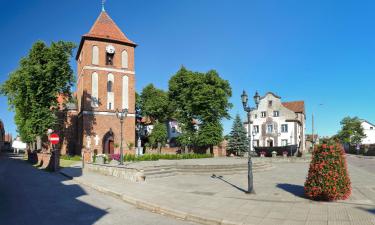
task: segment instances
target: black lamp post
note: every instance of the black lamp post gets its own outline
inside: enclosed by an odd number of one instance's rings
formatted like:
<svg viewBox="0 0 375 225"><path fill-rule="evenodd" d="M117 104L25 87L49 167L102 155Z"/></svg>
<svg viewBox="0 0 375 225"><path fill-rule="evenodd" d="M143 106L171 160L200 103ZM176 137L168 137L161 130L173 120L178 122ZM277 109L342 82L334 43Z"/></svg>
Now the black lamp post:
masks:
<svg viewBox="0 0 375 225"><path fill-rule="evenodd" d="M248 126L248 137L249 141L248 156L248 187L247 194L255 193L253 186L253 174L252 169L251 150L252 146L251 133L252 135L251 128L251 112L258 109L258 107L260 99L258 92L255 93L254 100L256 107L252 108L248 105L248 96L244 90L241 96L241 98L243 106L245 112L247 112Z"/></svg>
<svg viewBox="0 0 375 225"><path fill-rule="evenodd" d="M120 112L117 108L116 113L116 115L119 120L120 118L121 130L121 134L120 151L120 165L123 165L123 124L124 120L127 116L128 112L128 109L122 109Z"/></svg>

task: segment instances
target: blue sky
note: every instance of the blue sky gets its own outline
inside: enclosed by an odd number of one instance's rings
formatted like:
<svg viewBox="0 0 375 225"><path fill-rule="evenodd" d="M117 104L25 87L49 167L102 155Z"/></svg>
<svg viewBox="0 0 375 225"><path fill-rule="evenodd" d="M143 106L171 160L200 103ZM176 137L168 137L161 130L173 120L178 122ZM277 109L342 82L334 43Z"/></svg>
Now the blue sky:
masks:
<svg viewBox="0 0 375 225"><path fill-rule="evenodd" d="M235 105L230 114L240 113L244 117L240 100L240 94L244 88L252 95L257 90L262 94L271 91L282 97L282 101L305 100L307 115L307 132L311 132L311 112L315 114L317 131L322 135L333 135L340 127L339 121L346 116L357 116L375 122L375 109L373 105L375 97L375 5L374 1L358 1L321 0L301 1L293 0L160 0L156 1L142 0L107 0L106 10L128 37L139 45L136 49L136 87L139 92L147 83L153 83L158 87L167 89L169 78L183 65L192 70L201 71L216 69L223 78L229 80L233 89L233 95L231 102ZM24 56L35 41L42 40L47 42L63 40L79 43L81 35L88 32L100 12L100 0L69 0L59 1L37 0L0 0L1 9L0 21L0 83L4 82L10 72L16 69L20 58ZM7 109L7 100L0 96L0 117L5 123L6 131L16 134L13 116ZM230 130L232 121L223 121L226 133ZM72 60L72 67L76 70L76 64Z"/></svg>

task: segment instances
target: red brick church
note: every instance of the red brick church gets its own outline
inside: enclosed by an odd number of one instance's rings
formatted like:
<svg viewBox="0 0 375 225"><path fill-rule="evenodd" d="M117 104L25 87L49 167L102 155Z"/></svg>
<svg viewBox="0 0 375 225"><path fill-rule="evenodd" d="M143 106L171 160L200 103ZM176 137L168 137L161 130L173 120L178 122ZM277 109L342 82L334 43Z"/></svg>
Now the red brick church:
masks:
<svg viewBox="0 0 375 225"><path fill-rule="evenodd" d="M83 148L89 149L98 153L105 153L110 154L119 152L119 147L121 139L120 129L120 122L116 115L116 110L128 109L128 114L124 121L123 132L124 149L129 150L129 144L135 142L135 77L134 54L136 44L130 40L126 36L103 9L99 16L88 33L83 35L76 55L77 67L77 78L76 91L74 94L77 100L73 103L66 103L62 114L63 124L60 134L62 138L61 154L80 154Z"/></svg>

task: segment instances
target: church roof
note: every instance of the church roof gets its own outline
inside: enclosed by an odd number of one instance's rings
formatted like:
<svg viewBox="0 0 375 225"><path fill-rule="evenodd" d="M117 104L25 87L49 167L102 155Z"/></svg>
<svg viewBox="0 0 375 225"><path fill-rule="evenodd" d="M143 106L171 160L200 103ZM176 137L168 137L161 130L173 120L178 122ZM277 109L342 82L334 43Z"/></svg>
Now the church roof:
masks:
<svg viewBox="0 0 375 225"><path fill-rule="evenodd" d="M135 43L128 39L126 36L110 17L105 11L102 11L92 27L89 32L89 33L85 34L84 37L91 37L98 38L115 40L129 44L134 45L135 45Z"/></svg>
<svg viewBox="0 0 375 225"><path fill-rule="evenodd" d="M123 44L126 44L135 47L136 45L135 43L126 37L126 36L116 24L105 11L102 11L92 27L88 33L83 35L81 41L77 54L76 59L78 59L83 43L85 39L93 39L109 41L116 42Z"/></svg>
<svg viewBox="0 0 375 225"><path fill-rule="evenodd" d="M297 113L301 113L305 114L305 108L304 101L294 101L292 102L282 102L282 105L287 108Z"/></svg>

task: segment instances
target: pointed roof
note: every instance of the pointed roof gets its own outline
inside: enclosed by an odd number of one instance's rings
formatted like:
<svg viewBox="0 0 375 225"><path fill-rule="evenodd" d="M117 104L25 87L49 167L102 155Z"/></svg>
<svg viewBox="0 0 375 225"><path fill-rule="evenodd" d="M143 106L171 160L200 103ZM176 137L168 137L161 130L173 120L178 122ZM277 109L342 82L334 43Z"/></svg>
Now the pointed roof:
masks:
<svg viewBox="0 0 375 225"><path fill-rule="evenodd" d="M133 41L129 40L126 36L116 24L105 11L102 11L92 27L88 33L83 35L81 41L77 54L76 59L78 59L84 40L89 39L93 39L116 42L123 44L126 44L131 46L136 47L136 45Z"/></svg>
<svg viewBox="0 0 375 225"><path fill-rule="evenodd" d="M287 108L297 113L301 113L305 114L305 108L304 101L294 101L292 102L282 102L282 105Z"/></svg>
<svg viewBox="0 0 375 225"><path fill-rule="evenodd" d="M135 43L128 39L126 36L105 11L102 11L92 27L89 32L89 33L85 34L84 37L92 37L97 38L110 39L119 41L127 43L133 45L135 45Z"/></svg>

